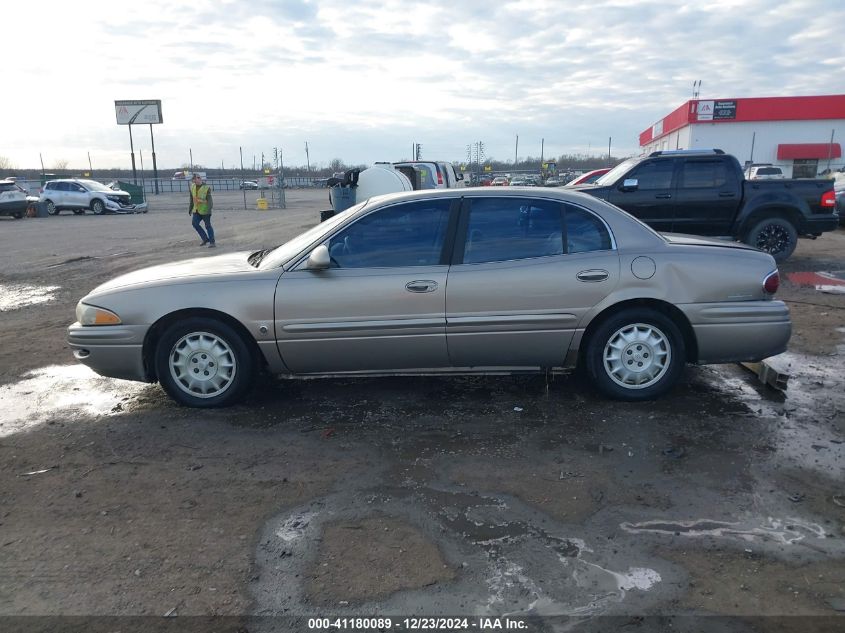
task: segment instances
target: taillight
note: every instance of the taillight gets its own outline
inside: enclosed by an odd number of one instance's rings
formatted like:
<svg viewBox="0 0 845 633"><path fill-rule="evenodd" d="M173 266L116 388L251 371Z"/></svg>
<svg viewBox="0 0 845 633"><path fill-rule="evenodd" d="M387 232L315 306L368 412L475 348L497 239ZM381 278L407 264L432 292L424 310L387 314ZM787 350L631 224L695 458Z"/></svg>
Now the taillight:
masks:
<svg viewBox="0 0 845 633"><path fill-rule="evenodd" d="M832 208L836 206L836 196L834 190L828 190L822 195L821 202L821 207L827 207Z"/></svg>
<svg viewBox="0 0 845 633"><path fill-rule="evenodd" d="M442 185L443 183L443 179L441 170L439 166L437 166L437 175L438 185Z"/></svg>
<svg viewBox="0 0 845 633"><path fill-rule="evenodd" d="M776 293L779 287L780 280L779 275L779 271L775 270L768 275L764 280L763 285L763 290L767 293L772 295Z"/></svg>

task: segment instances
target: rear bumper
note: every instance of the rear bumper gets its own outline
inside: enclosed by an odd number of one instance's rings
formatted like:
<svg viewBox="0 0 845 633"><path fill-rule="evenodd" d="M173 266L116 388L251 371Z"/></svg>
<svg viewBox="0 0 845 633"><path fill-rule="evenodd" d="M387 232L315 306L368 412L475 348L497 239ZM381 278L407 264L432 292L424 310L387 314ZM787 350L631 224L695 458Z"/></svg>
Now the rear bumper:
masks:
<svg viewBox="0 0 845 633"><path fill-rule="evenodd" d="M698 362L703 364L748 361L757 361L784 352L791 335L791 322L787 306L782 301L750 301L730 303L679 305L689 320L696 338L698 349Z"/></svg>
<svg viewBox="0 0 845 633"><path fill-rule="evenodd" d="M813 235L838 229L840 219L838 213L833 212L828 214L815 214L805 219L799 228L799 233L803 235Z"/></svg>
<svg viewBox="0 0 845 633"><path fill-rule="evenodd" d="M143 359L143 341L147 328L136 326L82 326L78 322L68 327L67 341L76 359L102 376L145 382L150 382Z"/></svg>

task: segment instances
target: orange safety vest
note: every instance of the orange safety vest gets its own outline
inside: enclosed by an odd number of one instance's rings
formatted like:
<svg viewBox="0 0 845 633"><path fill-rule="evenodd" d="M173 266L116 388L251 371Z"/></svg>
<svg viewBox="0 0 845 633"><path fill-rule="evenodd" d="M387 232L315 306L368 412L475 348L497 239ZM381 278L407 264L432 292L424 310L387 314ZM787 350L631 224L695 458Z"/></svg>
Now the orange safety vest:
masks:
<svg viewBox="0 0 845 633"><path fill-rule="evenodd" d="M206 183L198 187L193 183L191 183L190 188L193 201L193 210L200 215L207 215L209 212L207 199L210 188Z"/></svg>

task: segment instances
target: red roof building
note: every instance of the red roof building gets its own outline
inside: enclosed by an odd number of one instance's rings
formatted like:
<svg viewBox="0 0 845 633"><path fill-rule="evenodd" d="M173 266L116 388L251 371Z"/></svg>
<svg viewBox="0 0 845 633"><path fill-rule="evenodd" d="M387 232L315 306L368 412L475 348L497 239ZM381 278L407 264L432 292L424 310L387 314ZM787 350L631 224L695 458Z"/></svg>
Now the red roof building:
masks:
<svg viewBox="0 0 845 633"><path fill-rule="evenodd" d="M769 163L781 166L787 177L814 177L829 170L835 171L843 168L842 145L845 141L845 95L717 99L711 100L696 99L688 101L641 133L639 139L643 154L658 150L718 148L736 156L742 164Z"/></svg>

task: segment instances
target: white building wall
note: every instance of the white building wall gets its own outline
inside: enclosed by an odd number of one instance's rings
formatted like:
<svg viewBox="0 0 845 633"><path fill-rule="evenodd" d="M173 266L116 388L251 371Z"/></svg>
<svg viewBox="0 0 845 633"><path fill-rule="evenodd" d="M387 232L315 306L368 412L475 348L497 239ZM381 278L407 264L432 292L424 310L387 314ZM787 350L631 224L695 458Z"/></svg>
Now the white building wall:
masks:
<svg viewBox="0 0 845 633"><path fill-rule="evenodd" d="M695 149L718 148L737 157L741 164L750 161L757 163L770 163L781 166L786 176L791 176L793 160L778 161L777 156L778 144L815 143L829 143L833 131L833 142L845 147L845 119L811 121L789 121L694 123L644 146L644 153L664 149ZM836 170L845 167L845 160L841 157L831 159L830 169ZM827 158L818 158L818 172L828 167Z"/></svg>

